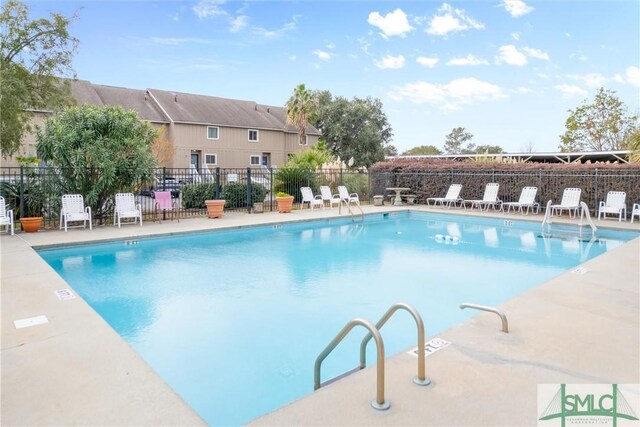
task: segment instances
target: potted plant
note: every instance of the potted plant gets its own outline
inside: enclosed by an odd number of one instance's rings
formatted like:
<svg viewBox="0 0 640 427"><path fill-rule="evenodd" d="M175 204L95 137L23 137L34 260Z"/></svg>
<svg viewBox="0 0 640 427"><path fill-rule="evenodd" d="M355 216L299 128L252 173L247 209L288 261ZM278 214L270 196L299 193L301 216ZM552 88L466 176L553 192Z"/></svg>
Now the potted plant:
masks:
<svg viewBox="0 0 640 427"><path fill-rule="evenodd" d="M44 198L37 183L27 181L21 193L19 185L15 183L5 182L0 183L0 193L9 200L13 201L12 208L16 217L20 221L22 230L26 232L37 232L42 225L44 208ZM21 210L20 201L21 194L24 198L23 205L23 211Z"/></svg>
<svg viewBox="0 0 640 427"><path fill-rule="evenodd" d="M212 199L210 200L205 200L205 204L207 209L207 213L209 218L219 218L223 216L223 212L225 204L225 199Z"/></svg>
<svg viewBox="0 0 640 427"><path fill-rule="evenodd" d="M276 201L279 213L291 213L293 204L294 198L295 197L283 192L278 192L276 195Z"/></svg>

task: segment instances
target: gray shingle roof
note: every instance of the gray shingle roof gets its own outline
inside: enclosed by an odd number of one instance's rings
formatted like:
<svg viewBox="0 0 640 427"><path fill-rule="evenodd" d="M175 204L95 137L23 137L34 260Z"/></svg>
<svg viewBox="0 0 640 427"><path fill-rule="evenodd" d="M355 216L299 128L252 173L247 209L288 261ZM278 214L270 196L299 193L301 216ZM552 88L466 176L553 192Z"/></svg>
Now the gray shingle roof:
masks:
<svg viewBox="0 0 640 427"><path fill-rule="evenodd" d="M297 133L296 128L286 122L286 113L284 107L261 105L254 102L201 95L175 92L155 89L142 90L100 85L93 84L84 80L72 80L71 85L71 91L78 104L87 104L100 106L109 105L119 105L127 109L132 109L136 111L141 119L157 123L177 122L247 128L282 130L286 132ZM320 135L319 131L312 126L307 126L307 134Z"/></svg>
<svg viewBox="0 0 640 427"><path fill-rule="evenodd" d="M156 123L169 123L169 119L159 110L153 101L148 96L145 90L140 90L109 86L98 85L82 80L73 80L71 83L71 93L79 105L87 104L99 106L112 105L118 105L129 110L135 110L141 119Z"/></svg>
<svg viewBox="0 0 640 427"><path fill-rule="evenodd" d="M289 132L296 132L295 127L287 124L284 108L280 107L260 105L252 101L247 101L184 93L149 89L149 91L162 107L167 114L174 122L216 125L235 127L283 130ZM320 134L314 127L308 126L308 134Z"/></svg>

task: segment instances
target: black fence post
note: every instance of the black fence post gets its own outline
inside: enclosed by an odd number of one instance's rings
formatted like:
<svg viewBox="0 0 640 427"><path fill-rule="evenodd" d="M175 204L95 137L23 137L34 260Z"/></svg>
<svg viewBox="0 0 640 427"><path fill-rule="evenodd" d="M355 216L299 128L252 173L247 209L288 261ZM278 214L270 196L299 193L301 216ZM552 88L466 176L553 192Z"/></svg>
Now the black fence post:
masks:
<svg viewBox="0 0 640 427"><path fill-rule="evenodd" d="M166 167L163 167L162 180L162 190L165 191L166 189Z"/></svg>
<svg viewBox="0 0 640 427"><path fill-rule="evenodd" d="M274 190L274 182L273 167L269 167L270 179L270 191L269 196L270 194L269 205L269 210L273 212L273 202L275 197Z"/></svg>
<svg viewBox="0 0 640 427"><path fill-rule="evenodd" d="M595 168L595 191L594 195L595 203L595 207L596 211L595 211L597 214L598 204L598 168Z"/></svg>
<svg viewBox="0 0 640 427"><path fill-rule="evenodd" d="M25 213L24 208L24 166L21 165L20 168L20 213L19 217L23 217Z"/></svg>
<svg viewBox="0 0 640 427"><path fill-rule="evenodd" d="M216 167L215 174L215 199L220 199L221 185L221 171L220 167Z"/></svg>
<svg viewBox="0 0 640 427"><path fill-rule="evenodd" d="M246 178L247 184L247 192L246 203L247 213L251 213L252 202L251 185L252 185L251 180L251 169L249 166L247 169L247 180Z"/></svg>

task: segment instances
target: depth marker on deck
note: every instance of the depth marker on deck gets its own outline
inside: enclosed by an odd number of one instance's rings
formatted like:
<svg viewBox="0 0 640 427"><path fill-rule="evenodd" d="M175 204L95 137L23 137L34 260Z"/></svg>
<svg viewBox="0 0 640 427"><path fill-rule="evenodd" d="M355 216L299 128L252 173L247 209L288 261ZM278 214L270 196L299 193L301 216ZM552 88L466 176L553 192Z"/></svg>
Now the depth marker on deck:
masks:
<svg viewBox="0 0 640 427"><path fill-rule="evenodd" d="M74 299L75 295L68 289L62 289L54 291L54 292L60 301Z"/></svg>
<svg viewBox="0 0 640 427"><path fill-rule="evenodd" d="M34 317L16 320L14 320L14 324L17 329L39 325L48 323L48 318L44 315Z"/></svg>
<svg viewBox="0 0 640 427"><path fill-rule="evenodd" d="M426 357L450 345L450 342L440 338L436 337L426 342L424 350ZM407 353L417 357L418 353L418 348L416 347Z"/></svg>

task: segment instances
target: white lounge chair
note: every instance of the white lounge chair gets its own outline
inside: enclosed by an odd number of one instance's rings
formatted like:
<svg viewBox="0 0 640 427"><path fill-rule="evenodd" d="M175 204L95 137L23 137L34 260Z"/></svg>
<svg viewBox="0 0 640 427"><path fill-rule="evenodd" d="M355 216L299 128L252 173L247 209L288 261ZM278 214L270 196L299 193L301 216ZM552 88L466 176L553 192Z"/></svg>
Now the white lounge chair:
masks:
<svg viewBox="0 0 640 427"><path fill-rule="evenodd" d="M640 221L640 204L636 204L638 203L634 204L633 204L632 208L631 219L631 223L633 223L635 215L636 217L637 215Z"/></svg>
<svg viewBox="0 0 640 427"><path fill-rule="evenodd" d="M581 188L565 188L563 192L561 203L557 205L550 205L551 215L558 214L562 214L562 210L567 210L571 219L572 217L572 211L575 216L580 208Z"/></svg>
<svg viewBox="0 0 640 427"><path fill-rule="evenodd" d="M120 228L122 218L134 218L133 225L139 220L141 227L142 225L142 212L141 205L135 203L135 196L131 193L117 193L115 196L114 221L114 226L116 225Z"/></svg>
<svg viewBox="0 0 640 427"><path fill-rule="evenodd" d="M346 187L347 186L338 186L338 190L340 199L340 201L345 203L345 204L349 205L352 203L358 206L360 206L359 197L357 193L349 193Z"/></svg>
<svg viewBox="0 0 640 427"><path fill-rule="evenodd" d="M340 203L340 196L336 194L336 195L332 194L331 190L329 186L320 186L321 197L324 203L325 202L329 202L329 207L332 208L334 204L339 205Z"/></svg>
<svg viewBox="0 0 640 427"><path fill-rule="evenodd" d="M528 215L530 207L533 212L534 208L539 214L540 204L534 201L537 194L538 188L536 187L527 186L522 189L518 202L503 202L501 205L503 211L505 206L507 209L507 214L513 206L515 212L516 207L520 213L523 213L523 209L526 207L526 214Z"/></svg>
<svg viewBox="0 0 640 427"><path fill-rule="evenodd" d="M499 183L487 183L485 189L483 199L479 200L464 200L463 205L466 209L466 204L470 203L470 208L472 209L476 207L481 210L488 210L489 206L493 206L494 210L496 210L496 205L501 204L501 202L498 198Z"/></svg>
<svg viewBox="0 0 640 427"><path fill-rule="evenodd" d="M83 221L83 227L86 228L86 224L88 220L90 230L92 230L91 208L89 206L85 207L83 196L79 194L68 194L62 196L61 210L60 215L60 228L61 230L64 224L65 233L67 230L69 222L79 221Z"/></svg>
<svg viewBox="0 0 640 427"><path fill-rule="evenodd" d="M309 207L313 210L315 206L321 206L324 210L324 203L321 196L319 195L314 196L312 191L310 187L301 187L300 189L302 196L302 200L301 205L303 209L305 203L309 203Z"/></svg>
<svg viewBox="0 0 640 427"><path fill-rule="evenodd" d="M606 219L606 213L618 214L619 218L618 221L621 222L623 218L626 222L626 193L621 191L609 191L607 194L606 201L602 201L599 203L598 214L598 219L600 219L602 213L604 215L604 219Z"/></svg>
<svg viewBox="0 0 640 427"><path fill-rule="evenodd" d="M449 188L445 197L437 197L427 198L427 206L429 206L429 202L433 201L435 207L439 202L444 208L445 204L450 209L451 205L456 206L458 202L462 202L462 198L459 197L462 188L462 184L451 184Z"/></svg>
<svg viewBox="0 0 640 427"><path fill-rule="evenodd" d="M10 231L11 235L14 235L14 219L13 210L7 210L4 197L0 197L0 225L4 225L7 231Z"/></svg>

